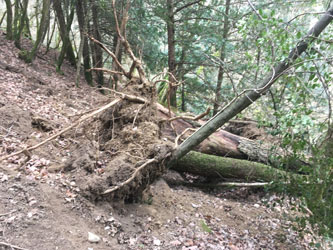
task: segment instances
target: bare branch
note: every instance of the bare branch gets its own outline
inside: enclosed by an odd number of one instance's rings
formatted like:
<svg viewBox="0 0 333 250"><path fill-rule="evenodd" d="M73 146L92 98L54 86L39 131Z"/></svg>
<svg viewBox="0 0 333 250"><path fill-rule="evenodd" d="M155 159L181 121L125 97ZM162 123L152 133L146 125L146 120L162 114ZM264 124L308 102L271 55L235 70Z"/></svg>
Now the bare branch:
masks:
<svg viewBox="0 0 333 250"><path fill-rule="evenodd" d="M122 66L120 62L118 60L115 54L111 51L102 43L93 37L87 34L85 35L87 35L89 39L97 44L110 55L119 68L123 73L126 77L127 76L127 72L126 71Z"/></svg>
<svg viewBox="0 0 333 250"><path fill-rule="evenodd" d="M135 64L136 68L137 69L141 80L144 85L150 85L145 75L144 69L143 69L141 61L135 56L128 42L121 33L120 31L119 24L116 11L115 0L112 1L112 2L114 14L118 36L124 47L126 51L129 55ZM123 14L123 20L127 19L128 17L128 12L130 5L130 1L128 0L127 3L126 8Z"/></svg>
<svg viewBox="0 0 333 250"><path fill-rule="evenodd" d="M191 2L180 7L176 9L173 13L173 15L188 7L189 7L202 1L203 0L196 0L198 1Z"/></svg>
<svg viewBox="0 0 333 250"><path fill-rule="evenodd" d="M94 71L92 70L97 71L101 71L112 74L122 74L123 76L123 72L115 71L104 68L91 68L86 71Z"/></svg>
<svg viewBox="0 0 333 250"><path fill-rule="evenodd" d="M62 130L38 144L13 153L4 157L0 158L0 162L9 158L23 153L27 154L28 152L38 148L39 147L56 138L68 131L77 126L88 119L94 116L111 107L121 101L121 99L116 99L106 105L103 106L97 110L89 114L82 117L71 125Z"/></svg>

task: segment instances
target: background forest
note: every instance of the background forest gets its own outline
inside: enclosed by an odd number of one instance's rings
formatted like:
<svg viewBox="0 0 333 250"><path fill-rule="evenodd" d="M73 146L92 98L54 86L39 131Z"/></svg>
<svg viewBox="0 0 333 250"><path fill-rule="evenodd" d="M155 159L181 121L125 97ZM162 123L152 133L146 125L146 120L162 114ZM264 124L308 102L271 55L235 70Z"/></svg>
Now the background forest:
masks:
<svg viewBox="0 0 333 250"><path fill-rule="evenodd" d="M33 63L41 46L46 48L46 53L53 48L59 51L56 61L57 72L62 75L62 66L66 58L77 71L77 87L81 87L78 80L81 71L85 76L86 84L100 89L107 88L121 90L129 83L118 64L104 49L88 37L93 37L105 45L115 56L125 70L132 72L137 79L142 75L136 71L117 31L116 21L119 21L120 34L128 41L135 56L140 59L147 78L156 84L158 101L176 113L188 112L198 115L211 108L208 116L213 116L247 91L260 86L270 72L274 71L274 66L287 59L290 52L332 5L331 1L307 0L165 0L137 0L133 1L117 0L113 5L111 0L5 0L0 2L0 26L6 33L6 38L14 41L16 47L22 50L19 56L27 63ZM333 224L333 152L332 101L333 57L333 27L331 23L324 31L290 67L279 76L276 83L245 111L237 115L236 119L255 121L279 142L271 147L278 147L289 153L287 157L277 157L278 167L285 170L292 167L296 159L306 163L301 168L291 170L299 174L307 174L308 178L306 182L296 180L289 183L274 183L273 189L300 197L304 203L303 209L307 214L310 209L311 217L300 218L299 223L305 227L307 221L317 225L319 231L326 236L332 236ZM24 37L34 42L31 48L22 47L21 42Z"/></svg>

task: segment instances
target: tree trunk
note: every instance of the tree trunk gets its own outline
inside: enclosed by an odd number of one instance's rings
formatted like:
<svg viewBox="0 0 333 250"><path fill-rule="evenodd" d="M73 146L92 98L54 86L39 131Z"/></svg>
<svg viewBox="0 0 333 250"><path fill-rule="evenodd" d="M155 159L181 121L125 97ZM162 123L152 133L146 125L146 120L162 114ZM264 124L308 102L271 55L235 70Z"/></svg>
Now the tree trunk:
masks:
<svg viewBox="0 0 333 250"><path fill-rule="evenodd" d="M167 0L167 26L168 48L168 65L169 71L172 75L173 76L169 76L169 81L170 83L168 97L168 103L173 107L177 107L177 103L176 96L177 88L178 87L174 86L176 82L175 75L176 64L175 51L175 32L174 11L174 5L173 0Z"/></svg>
<svg viewBox="0 0 333 250"><path fill-rule="evenodd" d="M28 4L29 1L28 0L24 0L23 2L23 6L21 6L20 12L20 16L18 26L14 35L14 43L17 48L21 49L21 44L20 44L22 33L23 30L26 22Z"/></svg>
<svg viewBox="0 0 333 250"><path fill-rule="evenodd" d="M69 60L72 65L75 65L76 63L75 55L73 50L69 36L69 32L72 22L74 14L74 10L72 8L69 18L69 20L67 20L67 25L64 15L60 0L54 0L53 4L56 14L59 26L60 35L63 43L61 51L57 61L57 71L61 71L61 66L63 62L66 53Z"/></svg>
<svg viewBox="0 0 333 250"><path fill-rule="evenodd" d="M128 22L127 14L129 9L129 5L127 4L124 11L124 6L121 7L122 11L122 15L119 15L118 20L122 20L121 23L120 28L120 32L123 37L126 37L126 30L127 20ZM116 31L114 36L115 46L114 53L119 62L121 63L122 59L122 43L120 38ZM120 75L118 74L114 74L114 79L113 88L116 89L117 89L117 85L119 80ZM112 70L115 71L120 71L119 66L115 62L113 59L112 66ZM124 13L126 13L125 17L124 14Z"/></svg>
<svg viewBox="0 0 333 250"><path fill-rule="evenodd" d="M227 0L225 5L226 8L224 16L224 22L223 33L222 40L223 38L222 45L220 51L220 67L219 65L217 84L215 92L215 99L213 111L213 116L217 113L219 108L221 104L221 89L225 67L224 65L226 50L225 52L226 45L229 29L229 19L230 1L232 0Z"/></svg>
<svg viewBox="0 0 333 250"><path fill-rule="evenodd" d="M281 148L275 147L273 149L272 145L264 142L253 140L233 134L221 129L212 134L192 150L207 154L239 159L245 159L270 165L274 167L281 167L281 163L278 159L284 158L283 167L286 169L296 172L303 168L305 166L309 167L308 163L293 157L285 152ZM169 124L165 123L161 128L162 136L168 138L172 141L174 141L178 135L182 134L187 128L194 128L205 122L200 120L194 122L192 121L181 119L172 121L173 129ZM169 119L169 111L161 105L157 105L158 115L161 119ZM191 132L186 132L182 138L190 137ZM176 116L171 112L171 118ZM196 126L192 125L196 122Z"/></svg>
<svg viewBox="0 0 333 250"><path fill-rule="evenodd" d="M275 66L273 71L268 74L259 88L249 91L245 93L233 102L226 106L224 109L219 112L198 130L193 135L188 138L175 150L169 163L169 166L171 166L204 140L232 118L238 114L267 92L267 91L278 78L285 73L285 72L292 64L308 47L328 25L333 20L333 8L332 6L310 30L305 38L298 42L296 47L291 51L287 59Z"/></svg>
<svg viewBox="0 0 333 250"><path fill-rule="evenodd" d="M93 27L92 26L93 34L94 38L101 42L102 42L99 30L98 15L98 7L96 2L92 0L90 0L91 6L92 15ZM92 48L94 67L101 68L103 68L103 54L102 50L96 43L92 44ZM98 71L96 72L97 76L97 79L98 87L102 87L104 84L104 78L103 71Z"/></svg>
<svg viewBox="0 0 333 250"><path fill-rule="evenodd" d="M304 178L300 175L293 174L280 170L276 169L264 164L243 160L213 156L192 151L178 161L172 168L178 171L183 172L188 172L194 174L211 178L225 178L240 179L248 181L265 181L288 180L291 178L302 180Z"/></svg>
<svg viewBox="0 0 333 250"><path fill-rule="evenodd" d="M50 4L50 0L43 0L42 15L40 23L40 24L37 31L37 37L32 49L30 52L24 51L19 52L19 57L25 61L25 62L30 63L34 60L39 49L44 39L46 32L47 29L49 25L49 16Z"/></svg>
<svg viewBox="0 0 333 250"><path fill-rule="evenodd" d="M76 1L76 10L80 31L81 39L83 39L83 49L82 54L83 58L84 70L85 80L87 81L88 85L93 86L92 75L91 71L88 70L91 68L90 57L90 53L89 49L88 40L85 34L87 31L87 5L86 0L81 0L83 1Z"/></svg>
<svg viewBox="0 0 333 250"><path fill-rule="evenodd" d="M5 0L7 13L7 17L6 32L6 37L8 40L12 40L13 38L13 33L12 29L13 21L13 16L12 5L10 0Z"/></svg>

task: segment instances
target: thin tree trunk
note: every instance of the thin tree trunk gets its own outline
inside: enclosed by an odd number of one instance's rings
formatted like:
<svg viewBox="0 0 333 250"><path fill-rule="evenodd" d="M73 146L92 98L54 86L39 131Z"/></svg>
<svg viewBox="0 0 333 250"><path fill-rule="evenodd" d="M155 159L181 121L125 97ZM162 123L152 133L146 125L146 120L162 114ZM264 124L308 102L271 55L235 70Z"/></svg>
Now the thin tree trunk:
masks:
<svg viewBox="0 0 333 250"><path fill-rule="evenodd" d="M88 84L88 85L93 86L92 75L91 71L88 70L91 68L90 58L90 54L88 40L85 34L87 31L87 25L88 19L86 9L87 9L87 5L86 0L81 0L83 1L76 1L76 10L80 31L80 35L83 40L83 49L82 53L83 59L84 71L85 79Z"/></svg>
<svg viewBox="0 0 333 250"><path fill-rule="evenodd" d="M72 12L69 18L69 20L67 20L67 25L66 23L63 11L60 0L54 0L53 4L56 14L59 26L60 34L63 43L61 51L57 61L57 71L61 71L61 66L63 62L66 53L67 55L69 60L72 65L75 65L76 63L75 55L73 49L71 45L71 42L69 38L69 32L70 28L73 18L74 14L74 10L70 11Z"/></svg>
<svg viewBox="0 0 333 250"><path fill-rule="evenodd" d="M272 72L268 74L259 88L248 91L236 99L220 111L198 130L193 135L188 138L174 151L171 159L168 165L171 166L204 140L210 135L232 118L248 107L262 95L268 91L268 90L279 77L285 73L285 72L292 64L308 47L320 34L329 24L333 18L333 8L332 6L310 30L305 38L298 42L295 48L290 53L287 59L275 66Z"/></svg>
<svg viewBox="0 0 333 250"><path fill-rule="evenodd" d="M76 78L75 83L76 81L76 87L79 87L80 73L81 65L82 55L84 44L84 36L85 35L81 34L80 44L79 47L77 63L76 68Z"/></svg>
<svg viewBox="0 0 333 250"><path fill-rule="evenodd" d="M215 100L214 105L213 112L214 116L218 111L219 108L221 104L221 90L223 79L224 72L225 68L224 64L225 60L226 48L226 44L228 36L229 28L229 22L230 0L226 0L226 8L224 16L224 22L223 33L222 40L223 38L222 45L220 51L220 67L219 65L217 84L215 92Z"/></svg>
<svg viewBox="0 0 333 250"><path fill-rule="evenodd" d="M25 51L21 51L19 55L19 57L23 59L25 62L30 63L34 60L39 49L45 37L47 28L48 28L49 24L49 16L50 4L50 0L45 0L43 1L42 14L40 25L37 31L37 38L31 51L29 52Z"/></svg>
<svg viewBox="0 0 333 250"><path fill-rule="evenodd" d="M169 76L169 80L170 84L169 88L168 99L169 104L173 107L177 107L177 103L176 96L177 88L178 87L174 86L176 82L175 75L176 66L175 49L175 31L174 10L174 4L173 0L167 0L167 26L168 48L168 65L169 71L172 75L173 76Z"/></svg>
<svg viewBox="0 0 333 250"><path fill-rule="evenodd" d="M116 44L115 48L114 53L120 63L121 63L122 55L122 43L120 38L117 34L113 37L116 39ZM118 20L122 20L121 26L120 29L121 34L124 38L126 35L126 27L128 18L119 18L118 16ZM117 85L119 78L120 75L116 74L114 75L114 79L113 88L116 89L117 89ZM118 66L113 60L112 66L112 70L116 71L120 71ZM127 13L128 11L129 5L128 5L124 8L126 8L125 12ZM123 7L122 10L122 17L124 13Z"/></svg>
<svg viewBox="0 0 333 250"><path fill-rule="evenodd" d="M94 38L102 42L99 30L98 13L98 7L96 2L92 0L90 0L92 14L93 28L92 26L93 34ZM93 51L94 67L101 68L103 68L103 52L99 45L95 44L92 44ZM98 87L102 87L104 84L104 78L103 71L98 71L96 72L97 78Z"/></svg>
<svg viewBox="0 0 333 250"><path fill-rule="evenodd" d="M13 32L12 28L13 22L13 16L12 5L10 0L5 0L7 12L7 16L6 33L6 37L8 40L12 40L13 38Z"/></svg>
<svg viewBox="0 0 333 250"><path fill-rule="evenodd" d="M29 2L28 0L24 0L23 2L23 6L21 7L19 23L18 25L14 39L14 43L16 47L20 49L21 48L21 44L20 44L22 32L24 28L26 18L27 14L28 2Z"/></svg>

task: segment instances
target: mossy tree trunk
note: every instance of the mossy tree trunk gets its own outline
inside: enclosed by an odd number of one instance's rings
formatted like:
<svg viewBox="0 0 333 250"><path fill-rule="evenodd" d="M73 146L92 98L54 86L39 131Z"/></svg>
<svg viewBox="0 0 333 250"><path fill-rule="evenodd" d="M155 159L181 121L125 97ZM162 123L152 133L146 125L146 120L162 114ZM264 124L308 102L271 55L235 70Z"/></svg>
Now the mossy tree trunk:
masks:
<svg viewBox="0 0 333 250"><path fill-rule="evenodd" d="M273 181L282 180L287 181L292 178L294 179L303 180L303 177L300 175L289 173L269 166L264 164L244 160L221 157L201 153L192 151L178 161L172 168L178 171L191 173L211 178L227 178L240 179L248 181Z"/></svg>
<svg viewBox="0 0 333 250"><path fill-rule="evenodd" d="M22 51L19 53L19 57L25 61L25 62L30 63L34 60L41 45L45 37L46 33L47 30L49 26L50 10L50 0L43 0L42 15L40 22L40 24L37 31L37 35L36 40L31 51Z"/></svg>
<svg viewBox="0 0 333 250"><path fill-rule="evenodd" d="M17 12L17 25L15 29L14 38L14 43L17 48L21 49L21 38L24 27L26 23L27 16L28 0L23 0L23 5L20 6L18 11Z"/></svg>

